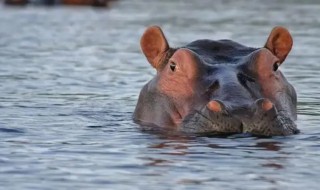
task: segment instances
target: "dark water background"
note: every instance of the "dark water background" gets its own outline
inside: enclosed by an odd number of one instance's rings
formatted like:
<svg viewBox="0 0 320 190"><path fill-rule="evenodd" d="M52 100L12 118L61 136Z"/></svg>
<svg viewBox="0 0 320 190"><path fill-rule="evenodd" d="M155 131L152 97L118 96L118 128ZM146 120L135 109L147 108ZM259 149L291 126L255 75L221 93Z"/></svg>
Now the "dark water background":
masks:
<svg viewBox="0 0 320 190"><path fill-rule="evenodd" d="M320 92L320 1L243 1L213 1L205 0L197 1L187 0L183 1L165 0L158 1L140 0L121 0L108 9L60 7L50 8L39 7L15 8L0 6L0 189L44 189L48 190L65 189L191 189L320 189L320 110L319 106ZM260 48L264 44L271 29L276 25L283 25L289 28L294 38L294 48L281 69L298 91L298 125L302 133L295 136L264 139L248 138L211 138L207 137L187 138L172 137L146 133L140 130L137 125L132 123L131 117L140 89L155 73L140 52L139 39L146 26L154 24L161 25L172 46L179 46L200 38L220 39L229 38L244 44Z"/></svg>

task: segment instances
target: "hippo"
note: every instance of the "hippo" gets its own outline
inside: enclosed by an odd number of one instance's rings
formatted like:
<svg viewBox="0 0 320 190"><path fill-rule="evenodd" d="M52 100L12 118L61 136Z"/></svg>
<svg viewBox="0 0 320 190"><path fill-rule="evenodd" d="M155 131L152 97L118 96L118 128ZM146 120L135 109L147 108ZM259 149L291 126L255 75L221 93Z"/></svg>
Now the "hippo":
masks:
<svg viewBox="0 0 320 190"><path fill-rule="evenodd" d="M285 136L300 133L295 123L297 116L296 110L297 102L297 96L294 88L287 80L280 69L291 49L293 44L292 36L285 27L278 26L273 28L263 47L255 48L246 46L231 40L224 39L220 40L200 39L177 48L170 47L162 30L159 26L149 26L141 37L140 44L142 51L150 65L156 70L156 74L141 90L133 116L133 120L142 126L155 127L170 131L175 131L188 134L249 134L255 136Z"/></svg>

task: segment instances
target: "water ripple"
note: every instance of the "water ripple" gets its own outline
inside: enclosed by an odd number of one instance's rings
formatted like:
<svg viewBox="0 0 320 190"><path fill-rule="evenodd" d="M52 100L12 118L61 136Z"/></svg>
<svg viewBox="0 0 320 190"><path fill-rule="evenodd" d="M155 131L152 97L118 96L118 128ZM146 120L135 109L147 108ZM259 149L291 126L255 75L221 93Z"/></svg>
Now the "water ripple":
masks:
<svg viewBox="0 0 320 190"><path fill-rule="evenodd" d="M0 186L5 189L179 189L318 189L320 156L319 141L320 110L319 106L320 88L319 81L320 42L319 38L320 6L318 1L246 1L204 0L200 2L191 0L179 1L118 0L110 9L97 10L90 8L60 7L49 8L31 7L17 9L0 6L0 154ZM138 127L131 119L140 89L156 72L147 62L140 50L139 39L147 25L161 25L171 45L176 47L197 39L204 38L216 39L229 38L254 47L260 47L264 44L271 29L276 25L283 25L289 28L294 37L294 48L281 68L298 92L298 125L303 133L290 137L258 138L244 134L224 137L210 136L184 136L157 130L147 131Z"/></svg>

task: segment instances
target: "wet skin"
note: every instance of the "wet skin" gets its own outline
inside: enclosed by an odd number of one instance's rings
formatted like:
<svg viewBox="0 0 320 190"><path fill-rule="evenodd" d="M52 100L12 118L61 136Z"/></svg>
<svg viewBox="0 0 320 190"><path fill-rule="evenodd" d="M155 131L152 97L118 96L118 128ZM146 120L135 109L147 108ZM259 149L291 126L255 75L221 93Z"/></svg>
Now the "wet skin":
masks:
<svg viewBox="0 0 320 190"><path fill-rule="evenodd" d="M292 47L292 38L288 30L282 27L275 27L271 32L263 48L253 48L245 46L230 40L197 40L178 48L171 48L168 43L161 29L156 26L148 27L141 39L141 48L149 63L157 70L157 74L142 88L133 117L136 122L145 126L152 126L170 130L180 131L184 133L211 133L224 134L247 133L262 136L291 135L299 132L294 121L296 120L296 108L297 100L296 93L293 87L286 79L279 69L285 60Z"/></svg>

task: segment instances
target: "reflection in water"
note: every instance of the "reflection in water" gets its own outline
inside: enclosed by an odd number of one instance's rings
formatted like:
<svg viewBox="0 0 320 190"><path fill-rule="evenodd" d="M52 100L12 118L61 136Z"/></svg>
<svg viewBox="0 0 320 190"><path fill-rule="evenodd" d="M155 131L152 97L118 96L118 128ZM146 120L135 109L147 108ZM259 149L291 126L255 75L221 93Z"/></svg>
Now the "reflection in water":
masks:
<svg viewBox="0 0 320 190"><path fill-rule="evenodd" d="M143 165L148 166L163 166L167 165L171 163L174 163L168 160L154 158L148 157L142 157L139 159L144 160L148 162Z"/></svg>
<svg viewBox="0 0 320 190"><path fill-rule="evenodd" d="M176 142L172 143L174 142L164 142L162 143L149 146L149 148L171 148L180 150L181 149L187 149L188 147L184 145L178 144L174 144L178 142Z"/></svg>
<svg viewBox="0 0 320 190"><path fill-rule="evenodd" d="M266 142L258 142L253 146L259 148L263 148L264 150L273 151L278 151L282 148L278 145L281 145L282 143L275 141L270 141Z"/></svg>
<svg viewBox="0 0 320 190"><path fill-rule="evenodd" d="M161 154L176 155L185 155L189 152L187 151L188 147L188 143L192 141L192 138L187 136L181 136L177 135L171 136L166 136L166 137L161 135L161 139L166 141L162 142L148 146L148 148L153 149L162 149Z"/></svg>
<svg viewBox="0 0 320 190"><path fill-rule="evenodd" d="M248 147L252 147L256 149L254 150L264 150L273 151L277 151L281 150L281 146L279 146L283 143L276 141L269 141L261 142L257 141L254 145L233 145L235 146L229 145L212 144L208 144L208 147L215 149L222 149L231 148Z"/></svg>
<svg viewBox="0 0 320 190"><path fill-rule="evenodd" d="M140 157L139 159L143 160L145 166L152 167L165 167L169 168L179 166L189 160L192 164L186 167L190 168L196 167L200 162L210 168L211 174L205 177L201 177L196 174L192 177L181 174L176 183L183 185L201 185L215 183L228 183L229 180L221 170L225 172L223 168L229 168L231 173L228 175L239 175L246 176L251 180L266 183L277 184L282 180L263 174L255 174L249 171L244 172L245 168L250 165L254 164L257 171L263 171L265 167L269 170L285 170L287 160L291 158L282 150L283 142L270 138L266 139L256 138L252 142L252 137L248 138L233 138L229 139L223 138L214 138L208 137L190 138L178 136L167 136L167 138L161 135L157 137L155 134L156 139L161 140L159 143L148 145L148 151L152 152L153 157ZM163 174L161 171L154 171L153 175L160 176ZM193 163L194 158L198 164ZM199 171L195 171L202 173L202 170ZM209 147L207 149L203 147Z"/></svg>
<svg viewBox="0 0 320 190"><path fill-rule="evenodd" d="M263 164L260 166L267 167L278 169L282 169L285 167L282 165L277 163L273 163L272 162L264 164Z"/></svg>

